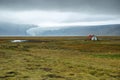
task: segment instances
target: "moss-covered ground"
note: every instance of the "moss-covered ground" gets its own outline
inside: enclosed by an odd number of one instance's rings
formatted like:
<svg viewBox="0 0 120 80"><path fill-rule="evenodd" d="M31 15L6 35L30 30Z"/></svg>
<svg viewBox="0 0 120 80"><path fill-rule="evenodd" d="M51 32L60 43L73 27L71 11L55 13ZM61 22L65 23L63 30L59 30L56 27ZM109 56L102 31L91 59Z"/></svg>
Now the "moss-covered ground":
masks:
<svg viewBox="0 0 120 80"><path fill-rule="evenodd" d="M91 41L87 40L87 37L37 37L11 37L13 38L7 37L1 37L0 40L0 80L120 80L120 37L100 37L100 41ZM14 39L24 39L29 41L27 42L16 43L12 43L9 41Z"/></svg>

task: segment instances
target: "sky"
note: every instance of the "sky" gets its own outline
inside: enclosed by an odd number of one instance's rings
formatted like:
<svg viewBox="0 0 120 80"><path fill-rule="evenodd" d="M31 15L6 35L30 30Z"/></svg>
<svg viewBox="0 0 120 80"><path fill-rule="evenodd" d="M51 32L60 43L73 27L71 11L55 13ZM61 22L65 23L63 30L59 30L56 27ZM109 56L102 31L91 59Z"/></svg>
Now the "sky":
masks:
<svg viewBox="0 0 120 80"><path fill-rule="evenodd" d="M120 24L120 0L0 0L0 22L6 22L18 24L34 24L44 28L51 27L61 27L79 26L86 26L97 25L114 24Z"/></svg>

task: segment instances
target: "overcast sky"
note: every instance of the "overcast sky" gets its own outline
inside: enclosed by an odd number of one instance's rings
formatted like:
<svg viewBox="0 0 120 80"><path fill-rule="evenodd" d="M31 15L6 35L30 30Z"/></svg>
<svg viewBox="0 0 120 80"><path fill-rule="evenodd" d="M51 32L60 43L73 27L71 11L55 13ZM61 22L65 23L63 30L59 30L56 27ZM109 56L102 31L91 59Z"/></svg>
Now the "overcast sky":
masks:
<svg viewBox="0 0 120 80"><path fill-rule="evenodd" d="M113 24L120 24L120 0L0 0L0 22L7 22L21 24L33 24L38 25L42 27L48 27L69 26L78 25L82 26L89 25L96 25Z"/></svg>

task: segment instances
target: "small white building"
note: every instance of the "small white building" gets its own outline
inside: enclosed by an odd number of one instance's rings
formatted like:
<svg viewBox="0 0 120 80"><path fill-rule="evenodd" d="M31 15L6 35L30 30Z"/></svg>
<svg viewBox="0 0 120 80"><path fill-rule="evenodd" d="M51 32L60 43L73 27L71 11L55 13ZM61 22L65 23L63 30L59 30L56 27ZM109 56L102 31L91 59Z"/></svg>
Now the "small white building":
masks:
<svg viewBox="0 0 120 80"><path fill-rule="evenodd" d="M94 35L93 35L91 39L91 40L96 41L99 39Z"/></svg>
<svg viewBox="0 0 120 80"><path fill-rule="evenodd" d="M98 40L96 36L94 36L90 39L92 40L96 40L94 41Z"/></svg>

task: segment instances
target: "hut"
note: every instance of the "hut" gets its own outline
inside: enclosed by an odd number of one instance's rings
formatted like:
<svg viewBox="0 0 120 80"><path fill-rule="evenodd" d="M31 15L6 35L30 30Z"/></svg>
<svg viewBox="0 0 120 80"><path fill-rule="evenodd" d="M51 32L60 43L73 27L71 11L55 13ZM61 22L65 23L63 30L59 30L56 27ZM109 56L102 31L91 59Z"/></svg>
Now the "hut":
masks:
<svg viewBox="0 0 120 80"><path fill-rule="evenodd" d="M97 41L98 39L94 34L91 39L93 41Z"/></svg>
<svg viewBox="0 0 120 80"><path fill-rule="evenodd" d="M94 35L90 35L89 34L88 39L93 41L97 41L99 39Z"/></svg>
<svg viewBox="0 0 120 80"><path fill-rule="evenodd" d="M89 40L92 40L90 39L94 36L90 34L88 37Z"/></svg>

